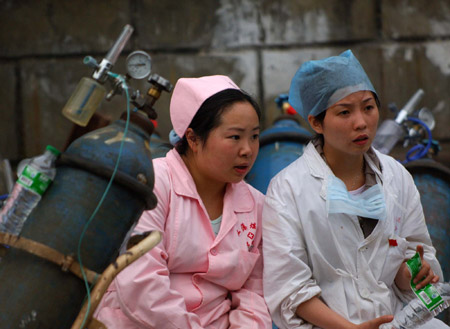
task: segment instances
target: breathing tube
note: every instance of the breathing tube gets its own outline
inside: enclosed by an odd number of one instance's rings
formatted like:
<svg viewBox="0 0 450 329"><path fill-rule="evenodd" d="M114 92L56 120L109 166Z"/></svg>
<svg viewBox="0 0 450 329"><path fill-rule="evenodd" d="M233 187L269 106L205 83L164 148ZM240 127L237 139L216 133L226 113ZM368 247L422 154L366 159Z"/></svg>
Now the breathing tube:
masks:
<svg viewBox="0 0 450 329"><path fill-rule="evenodd" d="M127 134L130 120L130 98L128 89L128 85L123 77L117 74L110 72L106 73L111 76L120 80L122 84L126 94L127 104L127 115L126 122L123 135L121 139L120 147L119 152L114 169L108 184L97 206L90 217L85 225L79 240L77 252L77 256L81 271L84 281L87 294L86 296L87 300L87 310L82 323L81 328L85 328L86 321L90 312L91 304L91 288L87 279L87 277L83 269L81 255L81 245L88 227L96 215L110 189L117 172L119 164L123 149L124 142Z"/></svg>

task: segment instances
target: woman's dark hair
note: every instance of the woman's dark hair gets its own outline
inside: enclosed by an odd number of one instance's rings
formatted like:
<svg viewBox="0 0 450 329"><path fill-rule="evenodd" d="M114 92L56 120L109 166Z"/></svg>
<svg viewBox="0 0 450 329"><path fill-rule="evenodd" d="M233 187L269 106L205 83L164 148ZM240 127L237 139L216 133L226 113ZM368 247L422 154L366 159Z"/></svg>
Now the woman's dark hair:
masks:
<svg viewBox="0 0 450 329"><path fill-rule="evenodd" d="M254 108L260 121L261 115L261 111L256 101L249 95L242 90L234 89L225 89L209 97L203 102L190 124L188 128L192 128L196 135L198 137L204 142L206 142L210 132L221 124L221 116L232 104L239 102L247 102ZM179 154L184 155L188 149L188 143L185 135L175 146L175 148Z"/></svg>

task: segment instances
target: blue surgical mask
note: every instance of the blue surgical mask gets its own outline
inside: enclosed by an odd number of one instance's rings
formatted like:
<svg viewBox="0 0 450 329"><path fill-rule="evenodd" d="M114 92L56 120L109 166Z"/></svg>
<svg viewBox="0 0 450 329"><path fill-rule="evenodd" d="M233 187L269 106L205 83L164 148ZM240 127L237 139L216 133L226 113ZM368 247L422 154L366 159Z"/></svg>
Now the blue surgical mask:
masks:
<svg viewBox="0 0 450 329"><path fill-rule="evenodd" d="M360 194L356 195L351 195L347 190L345 183L334 175L330 175L328 179L327 196L326 205L328 214L337 213L342 213L380 220L386 219L386 206L384 196L379 183L371 187Z"/></svg>

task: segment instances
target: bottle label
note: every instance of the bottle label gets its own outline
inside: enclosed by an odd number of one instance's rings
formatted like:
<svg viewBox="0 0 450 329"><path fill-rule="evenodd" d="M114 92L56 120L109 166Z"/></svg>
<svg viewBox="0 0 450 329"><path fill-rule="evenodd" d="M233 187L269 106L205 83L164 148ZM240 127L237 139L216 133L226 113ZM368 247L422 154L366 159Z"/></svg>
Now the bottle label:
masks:
<svg viewBox="0 0 450 329"><path fill-rule="evenodd" d="M433 311L437 307L443 303L444 301L437 290L435 286L431 284L429 284L424 287L420 289L416 289L416 284L413 283L413 280L412 278L410 284L413 291L422 303L426 306L429 311ZM422 265L421 259L419 253L417 253L410 259L406 263L411 273L413 279L414 278L420 270Z"/></svg>
<svg viewBox="0 0 450 329"><path fill-rule="evenodd" d="M18 183L42 196L52 181L49 177L33 168L27 165L23 170L17 181Z"/></svg>

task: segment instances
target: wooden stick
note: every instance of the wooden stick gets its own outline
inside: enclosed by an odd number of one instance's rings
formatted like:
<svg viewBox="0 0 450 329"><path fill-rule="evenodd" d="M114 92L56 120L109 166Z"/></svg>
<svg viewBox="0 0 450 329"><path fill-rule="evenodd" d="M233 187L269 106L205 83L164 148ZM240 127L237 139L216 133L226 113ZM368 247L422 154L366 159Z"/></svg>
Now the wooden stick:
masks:
<svg viewBox="0 0 450 329"><path fill-rule="evenodd" d="M114 279L123 269L149 251L161 241L162 234L157 231L152 231L150 235L118 257L116 261L107 267L94 287L91 294L91 306L87 318L85 327L92 328L106 328L106 327L99 325L99 320L91 321L92 316L101 300L101 299L109 286ZM83 329L81 326L86 315L88 305L88 301L86 301L83 306L78 316L70 329ZM90 326L92 321L92 327Z"/></svg>

